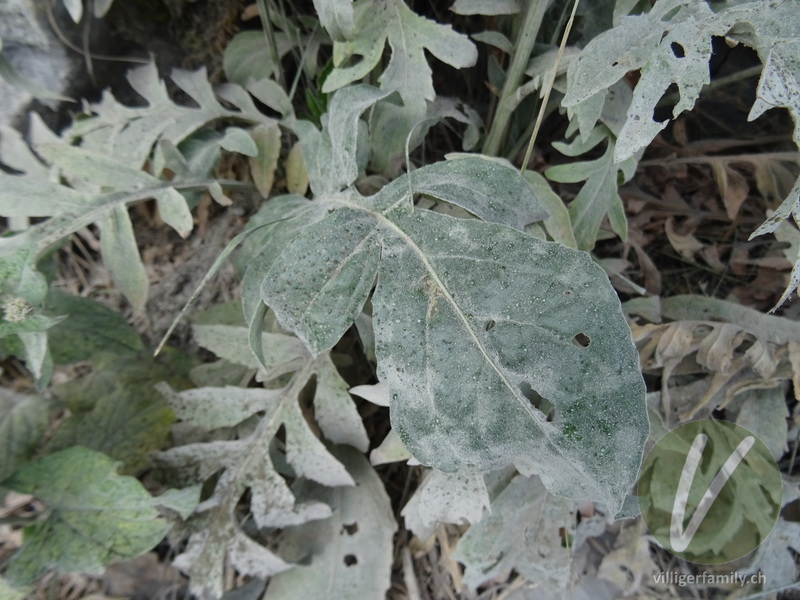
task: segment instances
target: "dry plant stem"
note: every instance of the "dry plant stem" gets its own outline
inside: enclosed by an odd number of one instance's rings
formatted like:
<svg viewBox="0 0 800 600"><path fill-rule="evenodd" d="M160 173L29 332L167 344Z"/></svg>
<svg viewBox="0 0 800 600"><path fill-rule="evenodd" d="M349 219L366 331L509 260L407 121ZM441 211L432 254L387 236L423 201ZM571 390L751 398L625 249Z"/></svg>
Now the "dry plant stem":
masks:
<svg viewBox="0 0 800 600"><path fill-rule="evenodd" d="M516 97L516 93L529 60L548 4L546 0L529 0L521 30L515 45L515 49L512 60L507 72L501 95L491 127L483 148L483 154L498 155L505 138L511 116L519 101Z"/></svg>
<svg viewBox="0 0 800 600"><path fill-rule="evenodd" d="M639 167L656 166L664 166L682 164L702 164L725 163L742 163L751 162L755 160L774 160L790 162L793 161L800 161L800 153L796 152L766 152L763 153L709 156L700 156L676 158L655 159L640 162Z"/></svg>
<svg viewBox="0 0 800 600"><path fill-rule="evenodd" d="M570 32L573 25L576 12L579 0L574 0L573 5L572 12L566 26L551 74L546 86L544 95L540 104L540 108L528 146L520 170L521 175L524 175L526 169L533 149L534 143L541 125L553 86L560 61Z"/></svg>
<svg viewBox="0 0 800 600"><path fill-rule="evenodd" d="M401 551L403 570L403 575L407 593L408 600L421 600L421 597L417 580L416 572L415 572L411 555L408 546L404 546Z"/></svg>

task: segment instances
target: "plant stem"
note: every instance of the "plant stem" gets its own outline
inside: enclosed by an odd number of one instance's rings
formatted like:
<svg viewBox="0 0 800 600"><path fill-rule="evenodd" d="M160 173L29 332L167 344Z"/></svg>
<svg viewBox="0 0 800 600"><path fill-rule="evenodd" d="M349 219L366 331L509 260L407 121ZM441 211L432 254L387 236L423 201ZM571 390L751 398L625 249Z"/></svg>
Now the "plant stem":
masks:
<svg viewBox="0 0 800 600"><path fill-rule="evenodd" d="M563 34L560 46L552 69L550 77L544 89L544 95L541 102L539 111L521 167L520 173L523 175L527 167L540 126L542 122L555 79L558 70L558 66L564 50L570 32L573 24L576 13L579 0L574 0L572 11L565 30Z"/></svg>
<svg viewBox="0 0 800 600"><path fill-rule="evenodd" d="M483 148L483 153L491 155L498 155L506 135L511 115L518 104L515 95L531 55L547 6L547 0L529 0L523 24L515 45L515 49L510 66L507 71L505 80L493 122Z"/></svg>

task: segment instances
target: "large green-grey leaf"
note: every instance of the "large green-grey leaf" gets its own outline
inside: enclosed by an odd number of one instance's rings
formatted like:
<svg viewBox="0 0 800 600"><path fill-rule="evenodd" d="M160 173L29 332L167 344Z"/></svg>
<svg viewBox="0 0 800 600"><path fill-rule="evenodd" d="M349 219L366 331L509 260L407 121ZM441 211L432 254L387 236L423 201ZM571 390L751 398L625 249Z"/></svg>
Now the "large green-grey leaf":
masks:
<svg viewBox="0 0 800 600"><path fill-rule="evenodd" d="M109 561L131 558L149 550L161 540L171 525L160 516L156 507L162 504L158 498L153 498L136 478L116 475L116 462L102 454L79 446L34 461L19 470L4 483L11 489L36 496L48 509L46 519L27 528L23 547L12 558L6 575L12 583L30 582L50 568L61 572L80 571L100 574Z"/></svg>
<svg viewBox="0 0 800 600"><path fill-rule="evenodd" d="M385 209L404 199L410 201L409 192L423 194L458 205L486 221L503 224L522 230L526 225L547 218L548 214L537 197L531 194L529 186L510 165L488 157L468 156L463 158L433 164L414 171L408 177L397 179L385 187L375 196L369 199L369 205L376 209Z"/></svg>
<svg viewBox="0 0 800 600"><path fill-rule="evenodd" d="M236 257L235 262L244 273L242 277L242 302L245 320L250 323L256 311L257 305L261 303L260 288L265 277L275 260L296 235L305 227L323 218L327 213L321 203L311 202L300 196L289 195L269 200L250 220L248 225L252 227L263 226L246 239Z"/></svg>
<svg viewBox="0 0 800 600"><path fill-rule="evenodd" d="M49 415L52 402L40 396L19 394L4 388L0 388L0 438L3 442L0 446L0 482L10 476L23 461L31 457L42 437L49 423Z"/></svg>
<svg viewBox="0 0 800 600"><path fill-rule="evenodd" d="M551 491L571 497L587 496L616 506L635 477L647 428L643 386L638 359L617 299L601 269L586 254L527 236L502 226L441 216L422 211L409 215L392 215L397 235L384 237L381 268L373 302L379 377L392 391L392 423L406 446L419 461L449 472L468 464L486 471L513 462L525 471L537 470Z"/></svg>
<svg viewBox="0 0 800 600"><path fill-rule="evenodd" d="M380 259L378 283L372 300L378 359L378 377L391 388L392 426L418 461L452 473L464 465L487 471L513 463L525 472L539 472L550 491L574 498L594 498L617 508L636 475L648 427L638 358L617 298L602 270L584 253L532 237L502 225L453 218L412 208L402 201L381 212L368 209L369 199L357 202L355 195L324 199L332 214L303 231L277 259L262 286L262 296L284 326L294 330L315 354L332 346L358 313L371 284L376 260ZM370 248L368 261L362 250L368 243Z"/></svg>
<svg viewBox="0 0 800 600"><path fill-rule="evenodd" d="M390 502L383 483L360 452L339 446L333 453L347 466L357 485L352 487L327 488L306 482L294 491L300 497L322 502L331 506L333 514L329 519L315 522L284 530L283 553L298 562L310 554L310 566L299 565L272 578L264 598L268 600L294 600L298 598L309 598L382 600L390 583L392 559L392 539L397 526L393 516Z"/></svg>

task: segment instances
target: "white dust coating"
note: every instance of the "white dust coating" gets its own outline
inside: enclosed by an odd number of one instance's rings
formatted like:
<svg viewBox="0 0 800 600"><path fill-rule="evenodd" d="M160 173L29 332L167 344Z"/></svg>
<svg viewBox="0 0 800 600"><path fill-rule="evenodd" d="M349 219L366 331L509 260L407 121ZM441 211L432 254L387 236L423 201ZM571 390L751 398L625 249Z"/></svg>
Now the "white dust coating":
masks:
<svg viewBox="0 0 800 600"><path fill-rule="evenodd" d="M342 464L335 459L311 430L296 401L285 405L282 410L282 419L286 429L286 454L287 460L297 475L330 486L343 486L354 485L354 482Z"/></svg>
<svg viewBox="0 0 800 600"><path fill-rule="evenodd" d="M513 568L527 579L538 584L564 591L568 585L571 559L571 549L563 544L562 531L564 535L573 535L575 504L551 494L536 477L526 477L519 475L492 502L492 515L485 515L480 523L472 526L460 540L452 557L465 565L464 584L473 590L480 584Z"/></svg>
<svg viewBox="0 0 800 600"><path fill-rule="evenodd" d="M335 211L322 220L306 228L276 259L263 281L261 295L264 302L271 307L282 326L293 331L314 355L331 348L344 334L361 311L373 285L381 254L375 220L363 212L345 208Z"/></svg>
<svg viewBox="0 0 800 600"><path fill-rule="evenodd" d="M374 210L384 210L411 194L423 194L456 205L486 221L505 225L521 230L527 225L547 218L548 213L539 199L533 195L527 182L510 166L491 159L477 156L469 156L432 164L414 171L405 177L396 179L371 198L366 199L365 204Z"/></svg>
<svg viewBox="0 0 800 600"><path fill-rule="evenodd" d="M390 396L388 386L384 383L380 382L376 384L356 386L350 389L350 393L369 401L379 406L388 407L390 406Z"/></svg>
<svg viewBox="0 0 800 600"><path fill-rule="evenodd" d="M205 387L176 392L166 383L160 383L155 388L166 398L176 417L182 421L209 430L224 427L233 427L256 413L263 411L267 413L274 412L286 390L271 390L263 388L244 388L232 386L219 387Z"/></svg>
<svg viewBox="0 0 800 600"><path fill-rule="evenodd" d="M329 355L326 354L318 359L316 368L317 384L314 400L315 418L326 439L335 444L346 444L358 449L362 452L366 452L369 446L369 440L361 418L349 393L347 384L339 374Z"/></svg>
<svg viewBox="0 0 800 600"><path fill-rule="evenodd" d="M310 563L272 577L264 600L295 600L301 598L335 600L350 600L358 598L384 598L390 578L393 552L393 536L397 528L389 498L382 482L361 453L340 445L335 451L336 458L343 463L357 484L351 487L327 488L304 482L295 488L299 499L325 502L333 508L332 516L324 521L310 523L283 532L286 555L295 554L307 557Z"/></svg>
<svg viewBox="0 0 800 600"><path fill-rule="evenodd" d="M427 211L395 218L394 237L386 236L378 285L373 300L379 378L391 388L392 425L411 453L421 462L452 473L464 465L486 471L517 462L534 467L554 493L598 500L612 507L619 506L637 473L648 426L638 357L617 298L602 270L584 253L527 236L506 227L467 220L457 220ZM522 393L528 386L553 406L549 420Z"/></svg>
<svg viewBox="0 0 800 600"><path fill-rule="evenodd" d="M457 473L445 473L436 469L430 471L423 482L401 512L407 526L419 539L426 540L434 533L437 523L474 524L480 521L485 509L490 509L490 501L483 474L479 471L465 466Z"/></svg>

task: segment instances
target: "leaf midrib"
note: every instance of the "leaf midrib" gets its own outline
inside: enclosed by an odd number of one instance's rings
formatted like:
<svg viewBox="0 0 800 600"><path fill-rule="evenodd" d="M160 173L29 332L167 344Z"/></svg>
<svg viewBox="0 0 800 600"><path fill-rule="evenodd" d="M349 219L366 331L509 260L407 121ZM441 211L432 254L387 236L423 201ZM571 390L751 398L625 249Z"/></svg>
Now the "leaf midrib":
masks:
<svg viewBox="0 0 800 600"><path fill-rule="evenodd" d="M436 270L422 250L410 236L396 224L383 214L369 210L360 205L337 199L336 203L349 208L365 212L382 225L397 235L417 256L427 271L430 277L442 292L444 298L449 304L463 325L475 347L479 350L485 361L489 364L517 402L532 418L548 442L555 448L561 448L551 438L543 417L535 411L527 399L518 392L504 374L500 368L491 358L473 329L469 321L439 276ZM397 204L385 210L384 213L390 213Z"/></svg>

